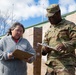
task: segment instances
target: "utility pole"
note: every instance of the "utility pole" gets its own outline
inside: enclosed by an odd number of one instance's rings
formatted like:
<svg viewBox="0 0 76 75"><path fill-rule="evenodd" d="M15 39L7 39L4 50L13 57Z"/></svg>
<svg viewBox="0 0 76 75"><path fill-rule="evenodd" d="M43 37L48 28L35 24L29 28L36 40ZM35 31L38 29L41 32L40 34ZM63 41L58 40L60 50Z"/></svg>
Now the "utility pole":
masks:
<svg viewBox="0 0 76 75"><path fill-rule="evenodd" d="M44 2L42 5L42 23L44 20Z"/></svg>
<svg viewBox="0 0 76 75"><path fill-rule="evenodd" d="M14 11L14 4L12 4L12 13L11 24L13 24L13 19L14 13L13 15Z"/></svg>

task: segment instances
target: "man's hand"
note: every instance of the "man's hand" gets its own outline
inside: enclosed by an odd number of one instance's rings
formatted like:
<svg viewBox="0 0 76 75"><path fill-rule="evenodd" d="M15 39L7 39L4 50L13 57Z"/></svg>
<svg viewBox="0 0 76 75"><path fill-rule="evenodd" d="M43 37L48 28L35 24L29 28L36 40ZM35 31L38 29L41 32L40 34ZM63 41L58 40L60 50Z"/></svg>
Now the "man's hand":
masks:
<svg viewBox="0 0 76 75"><path fill-rule="evenodd" d="M51 51L50 48L46 47L47 46L42 46L42 51L45 51L47 53Z"/></svg>
<svg viewBox="0 0 76 75"><path fill-rule="evenodd" d="M57 51L59 51L66 50L66 47L62 44L60 44L56 47Z"/></svg>

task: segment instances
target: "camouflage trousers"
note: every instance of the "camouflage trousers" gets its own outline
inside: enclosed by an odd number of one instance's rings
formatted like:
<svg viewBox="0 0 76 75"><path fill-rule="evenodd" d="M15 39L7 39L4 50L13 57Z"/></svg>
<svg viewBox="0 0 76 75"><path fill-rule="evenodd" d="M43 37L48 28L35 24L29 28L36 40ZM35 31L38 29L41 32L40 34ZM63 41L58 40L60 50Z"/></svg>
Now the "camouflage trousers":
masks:
<svg viewBox="0 0 76 75"><path fill-rule="evenodd" d="M61 67L58 68L57 66L57 68L48 66L47 69L47 71L45 75L75 75L75 68L73 66Z"/></svg>

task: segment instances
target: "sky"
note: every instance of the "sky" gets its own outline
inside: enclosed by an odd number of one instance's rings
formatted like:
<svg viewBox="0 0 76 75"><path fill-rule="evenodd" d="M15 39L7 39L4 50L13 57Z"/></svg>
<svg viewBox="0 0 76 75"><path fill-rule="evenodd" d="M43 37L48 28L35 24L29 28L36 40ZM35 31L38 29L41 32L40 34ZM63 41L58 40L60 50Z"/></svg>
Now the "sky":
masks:
<svg viewBox="0 0 76 75"><path fill-rule="evenodd" d="M21 22L25 27L28 27L42 22L47 21L46 12L47 14L46 9L50 4L55 4L55 3L60 5L61 11L61 13L62 15L73 11L76 10L76 0L0 0L0 12L2 15L7 14L7 15L10 14L10 17L7 22L9 23L7 24L11 24L11 19L12 21L12 22L17 21Z"/></svg>

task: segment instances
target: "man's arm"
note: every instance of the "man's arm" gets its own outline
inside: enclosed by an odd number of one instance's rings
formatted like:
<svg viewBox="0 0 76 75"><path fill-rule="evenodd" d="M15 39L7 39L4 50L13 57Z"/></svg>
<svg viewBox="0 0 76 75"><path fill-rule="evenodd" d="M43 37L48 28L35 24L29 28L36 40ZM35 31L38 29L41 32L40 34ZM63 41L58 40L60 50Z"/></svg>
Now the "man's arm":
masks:
<svg viewBox="0 0 76 75"><path fill-rule="evenodd" d="M71 24L69 29L70 33L69 31L70 35L69 33L70 40L64 43L65 47L71 50L74 50L72 49L76 47L76 25L72 24L72 26Z"/></svg>
<svg viewBox="0 0 76 75"><path fill-rule="evenodd" d="M53 50L54 51L58 51L56 50L52 47L49 46L49 45L41 43L37 43L38 47L39 45L42 46L42 50L41 48L42 52L42 55L45 55L49 52Z"/></svg>

